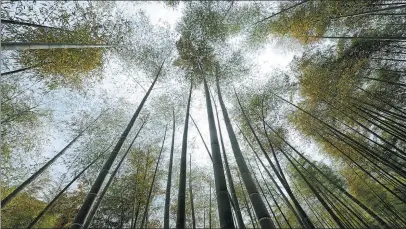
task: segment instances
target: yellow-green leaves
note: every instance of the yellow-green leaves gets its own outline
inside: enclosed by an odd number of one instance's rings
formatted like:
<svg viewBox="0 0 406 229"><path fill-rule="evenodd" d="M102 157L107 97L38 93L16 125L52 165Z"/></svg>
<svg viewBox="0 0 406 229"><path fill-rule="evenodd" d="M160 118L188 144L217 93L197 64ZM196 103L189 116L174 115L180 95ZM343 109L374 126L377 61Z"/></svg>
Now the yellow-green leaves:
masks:
<svg viewBox="0 0 406 229"><path fill-rule="evenodd" d="M90 74L94 71L101 68L103 64L103 60L104 48L91 48L75 49L77 48L67 49L50 49L28 50L23 51L20 56L21 63L25 66L30 66L40 64L37 69L39 74L37 77L46 82L50 89L58 87L68 87L76 89L80 89L87 80L100 80L100 74ZM54 43L77 44L100 44L104 42L98 37L93 36L93 29L88 25L82 25L73 31L57 30L49 30L39 29L30 31L25 34L25 39L31 42Z"/></svg>

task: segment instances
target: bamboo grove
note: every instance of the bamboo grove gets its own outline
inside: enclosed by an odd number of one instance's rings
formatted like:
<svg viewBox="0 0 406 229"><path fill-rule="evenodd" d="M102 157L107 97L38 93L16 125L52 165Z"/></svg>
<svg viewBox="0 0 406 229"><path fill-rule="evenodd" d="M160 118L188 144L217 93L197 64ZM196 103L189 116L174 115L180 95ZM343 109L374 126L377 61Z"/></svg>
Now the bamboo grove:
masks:
<svg viewBox="0 0 406 229"><path fill-rule="evenodd" d="M53 2L3 1L1 9L2 50L1 77L1 225L5 228L233 228L405 228L406 222L406 0L337 1L299 0L295 1L232 1L94 2ZM267 47L284 50L285 54L276 58L267 53L264 58L272 62L285 61L287 66L266 71L267 66L255 63ZM175 12L180 15L172 26L155 20L142 10L155 8L168 12ZM288 53L291 59L277 60Z"/></svg>

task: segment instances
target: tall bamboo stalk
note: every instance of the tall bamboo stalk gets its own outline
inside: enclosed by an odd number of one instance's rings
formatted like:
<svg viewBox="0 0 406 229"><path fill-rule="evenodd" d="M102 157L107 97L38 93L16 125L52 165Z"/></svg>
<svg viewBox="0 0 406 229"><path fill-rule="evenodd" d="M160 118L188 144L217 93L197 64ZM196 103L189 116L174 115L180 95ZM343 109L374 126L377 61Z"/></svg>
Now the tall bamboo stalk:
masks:
<svg viewBox="0 0 406 229"><path fill-rule="evenodd" d="M160 66L156 76L150 87L141 102L130 121L121 136L105 164L103 166L98 176L92 186L85 200L75 218L69 229L80 229L101 187L116 157L134 124L145 103L155 84L160 74L164 64L165 59Z"/></svg>
<svg viewBox="0 0 406 229"><path fill-rule="evenodd" d="M186 166L187 144L188 131L189 119L189 115L191 98L193 86L192 80L191 82L189 94L187 106L186 113L184 128L182 143L181 157L180 166L179 185L178 194L178 204L177 213L176 228L181 229L185 228L185 210L186 202L185 204L186 194Z"/></svg>
<svg viewBox="0 0 406 229"><path fill-rule="evenodd" d="M172 175L173 157L174 146L175 134L175 112L173 108L173 117L172 136L171 146L170 155L169 165L168 172L167 181L166 194L165 201L164 220L164 229L169 229L169 217L170 199Z"/></svg>
<svg viewBox="0 0 406 229"><path fill-rule="evenodd" d="M301 223L303 227L314 228L315 228L313 224L307 214L303 209L292 192L290 188L288 183L284 180L282 176L278 171L278 170L273 163L266 152L253 127L251 124L249 119L244 110L237 94L235 90L234 91L235 95L237 99L237 101L239 105L244 118L248 125L248 126L260 148L274 172L277 177L293 202L299 214L300 218L300 223Z"/></svg>
<svg viewBox="0 0 406 229"><path fill-rule="evenodd" d="M192 218L192 228L195 229L196 229L196 222L195 213L193 197L192 182L191 164L191 154L188 155L190 156L189 163L189 193L191 206Z"/></svg>
<svg viewBox="0 0 406 229"><path fill-rule="evenodd" d="M260 222L261 228L274 228L274 225L270 217L270 216L253 180L243 156L234 131L232 127L230 119L226 108L223 100L220 88L218 75L216 77L216 82L218 98L219 100L221 109L223 114L224 120L230 141L234 155L239 170L241 174L242 179L249 195L250 200L253 204L254 210L258 220Z"/></svg>
<svg viewBox="0 0 406 229"><path fill-rule="evenodd" d="M24 42L2 42L1 45L1 49L2 51L9 50L19 50L40 49L66 49L73 48L77 49L90 48L104 48L111 47L111 45L105 44L77 44L55 43L44 43Z"/></svg>
<svg viewBox="0 0 406 229"><path fill-rule="evenodd" d="M237 221L238 228L242 229L246 228L245 227L244 223L239 204L234 185L233 179L231 174L227 156L226 154L225 147L222 134L219 118L217 107L214 97L213 96L213 101L215 108L217 123L217 124L219 131L220 140L222 153L224 160L225 167L228 183L229 184L231 200L233 205Z"/></svg>
<svg viewBox="0 0 406 229"><path fill-rule="evenodd" d="M164 146L165 140L166 139L167 125L166 125L163 139L161 147L158 158L156 164L153 176L152 181L148 194L146 205L144 211L144 216L142 219L141 223L140 228L143 228L145 220L147 223L148 221L148 212L149 206L151 199L152 192L155 182L156 175L159 164ZM146 222L146 226L147 228L147 224Z"/></svg>
<svg viewBox="0 0 406 229"><path fill-rule="evenodd" d="M205 94L207 111L209 126L211 145L211 149L213 160L213 166L215 182L219 219L221 228L234 228L234 224L232 218L232 212L229 198L227 188L222 160L220 150L216 128L214 118L213 111L211 103L210 95L206 79L203 75L204 90Z"/></svg>
<svg viewBox="0 0 406 229"><path fill-rule="evenodd" d="M6 24L18 25L34 27L38 28L51 29L63 30L65 29L55 27L40 25L40 24L24 22L13 20L1 19L1 23Z"/></svg>
<svg viewBox="0 0 406 229"><path fill-rule="evenodd" d="M110 176L109 179L104 187L97 200L92 206L91 210L88 214L86 218L85 222L82 227L82 229L87 229L90 225L93 219L94 215L95 215L100 204L103 199L103 198L114 179L118 171L132 147L139 134L147 121L148 116L143 122L140 128L137 132L129 146L124 154L116 167Z"/></svg>

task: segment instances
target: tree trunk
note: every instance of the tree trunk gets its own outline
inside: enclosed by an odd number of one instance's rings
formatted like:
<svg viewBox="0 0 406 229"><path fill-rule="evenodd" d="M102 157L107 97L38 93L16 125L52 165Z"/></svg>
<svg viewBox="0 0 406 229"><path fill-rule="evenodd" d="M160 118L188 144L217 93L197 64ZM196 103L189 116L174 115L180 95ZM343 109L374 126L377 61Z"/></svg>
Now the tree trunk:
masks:
<svg viewBox="0 0 406 229"><path fill-rule="evenodd" d="M71 147L85 132L89 127L93 124L101 117L102 113L84 129L71 141L58 153L50 160L32 175L19 186L12 192L1 201L1 208L4 208L12 199L16 197L16 195L20 193L24 188L32 182L40 175L51 165Z"/></svg>
<svg viewBox="0 0 406 229"><path fill-rule="evenodd" d="M189 154L190 158L189 163L190 161L189 166L189 191L191 207L192 215L192 228L195 229L196 229L196 221L194 207L193 196L192 185L191 178L192 180L191 169L191 154Z"/></svg>
<svg viewBox="0 0 406 229"><path fill-rule="evenodd" d="M272 211L272 207L271 205L267 199L265 195L265 193L262 187L259 182L259 180L258 180L256 175L250 162L249 161L249 165L252 172L254 176L254 180L255 179L258 186L259 187L263 197L264 197L265 200L267 204L269 209L270 209L271 213L273 216L279 228L283 228L282 227L278 220L277 219L275 214L273 210Z"/></svg>
<svg viewBox="0 0 406 229"><path fill-rule="evenodd" d="M269 170L260 158L258 154L254 149L252 145L248 140L244 133L243 133L241 129L240 130L240 131L246 141L253 152L255 156L263 167L270 178L274 185L277 189L282 197L282 198L287 206L291 211L294 215L301 226L301 227L305 228L304 224L300 216L291 204L286 196L282 190L279 186L279 185L273 177Z"/></svg>
<svg viewBox="0 0 406 229"><path fill-rule="evenodd" d="M237 221L238 227L238 228L243 229L245 228L244 222L242 216L238 200L235 189L234 184L230 170L228 161L226 153L221 130L217 107L214 97L213 96L213 100L215 108L217 121L217 124L219 131L220 140L222 152L223 155L226 172L227 177L231 195L231 200L233 204Z"/></svg>
<svg viewBox="0 0 406 229"><path fill-rule="evenodd" d="M313 163L295 149L294 148L294 152L297 154L309 164L318 172L331 183L345 195L361 208L373 217L382 227L386 228L390 228L389 225L374 212L357 199L343 188L338 185L333 181L326 175ZM293 149L293 146L292 146L285 140L275 132L274 132L276 135L290 147Z"/></svg>
<svg viewBox="0 0 406 229"><path fill-rule="evenodd" d="M264 106L264 98L262 98L261 101L261 117L264 131L269 145L271 149L272 154L276 163L278 169L277 173L278 172L283 180L283 182L287 183L287 181L285 177L283 172L276 154L272 143L267 130L266 127L265 121Z"/></svg>
<svg viewBox="0 0 406 229"><path fill-rule="evenodd" d="M39 49L57 49L61 48L65 49L74 48L80 49L87 48L102 48L111 47L111 45L103 44L76 44L56 43L42 43L22 42L2 42L1 45L1 51L8 50L18 50Z"/></svg>
<svg viewBox="0 0 406 229"><path fill-rule="evenodd" d="M354 144L347 142L349 141L344 139L344 138L352 140L355 144L358 143L351 138L337 130L333 127L327 123L326 123L313 115L305 110L290 102L273 93L271 93L280 99L293 106L306 114L310 116L324 125L327 126L332 133L334 135L340 140L344 142L362 155L374 165L378 167L380 167L373 161L368 157L363 154L361 150L357 148ZM404 203L406 203L406 201L392 190L390 189L371 174L368 172L361 166L350 157L344 153L340 150L338 151L348 158L354 163L369 176L377 182L389 192L394 196ZM326 140L323 135L319 134L322 138ZM364 152L369 152L369 150L364 150Z"/></svg>
<svg viewBox="0 0 406 229"><path fill-rule="evenodd" d="M206 210L207 209L203 208L203 228L207 228L205 227L206 225Z"/></svg>
<svg viewBox="0 0 406 229"><path fill-rule="evenodd" d="M401 36L387 37L389 36L383 37L376 37L370 36L372 37L360 36L305 36L311 38L330 39L350 39L367 40L389 41L405 41L406 39L406 37Z"/></svg>
<svg viewBox="0 0 406 229"><path fill-rule="evenodd" d="M30 67L21 68L16 70L5 72L0 74L2 76L8 75L16 73L21 72L35 68L41 65L42 64L36 64L38 65L28 66Z"/></svg>
<svg viewBox="0 0 406 229"><path fill-rule="evenodd" d="M104 187L97 200L93 205L91 210L87 216L85 222L82 227L82 229L87 229L90 225L97 210L101 202L109 187L113 181L115 176L122 164L127 155L130 151L135 141L143 127L147 120L148 119L145 119L140 128L133 139L123 156L114 170L110 176L108 181Z"/></svg>
<svg viewBox="0 0 406 229"><path fill-rule="evenodd" d="M174 145L175 135L175 114L173 109L173 123L172 138L170 154L169 166L167 180L166 194L165 201L164 220L164 229L169 229L169 213L170 203L171 183L172 172L173 158Z"/></svg>
<svg viewBox="0 0 406 229"><path fill-rule="evenodd" d="M243 115L247 123L261 150L268 161L279 180L293 202L300 216L301 221L300 221L303 227L314 228L315 228L313 224L293 194L290 188L288 183L284 180L273 163L270 159L264 148L261 143L261 142L256 134L254 129L249 120L243 108L238 96L234 90L234 92Z"/></svg>
<svg viewBox="0 0 406 229"><path fill-rule="evenodd" d="M141 223L140 228L143 228L145 220L146 221L148 221L148 211L149 205L151 198L152 191L154 186L156 175L159 164L163 149L166 137L167 127L166 125L165 127L164 137L163 139L159 155L157 160L156 165L154 172L152 181L148 194L146 205L144 211L144 216L142 219ZM147 225L146 226L147 228Z"/></svg>
<svg viewBox="0 0 406 229"><path fill-rule="evenodd" d="M40 25L39 24L23 22L19 21L11 20L1 19L1 23L8 24L18 25L34 27L39 28L54 29L61 30L65 30L60 28L55 27Z"/></svg>
<svg viewBox="0 0 406 229"><path fill-rule="evenodd" d="M326 202L315 189L311 183L308 180L297 167L292 161L286 154L282 149L281 151L285 156L291 164L299 174L300 176L305 182L311 190L312 192L320 202L327 211L329 214L340 228L345 228L341 221L337 216L331 209L327 204Z"/></svg>
<svg viewBox="0 0 406 229"><path fill-rule="evenodd" d="M240 183L240 188L241 188L244 201L249 217L252 225L254 229L256 229L256 228L253 217L252 216L251 210L250 210L247 198L246 198L244 189L242 183L240 175L237 173Z"/></svg>
<svg viewBox="0 0 406 229"><path fill-rule="evenodd" d="M221 94L218 77L216 77L216 83L218 96L226 127L231 144L234 155L235 158L245 186L249 195L249 197L253 205L258 221L260 222L261 228L274 228L274 225L272 221L264 203L259 193L251 175L248 169L247 165L243 156L240 148L234 131L232 127L230 119Z"/></svg>
<svg viewBox="0 0 406 229"><path fill-rule="evenodd" d="M166 61L163 61L153 82L145 95L126 128L123 132L121 136L106 162L103 166L99 174L91 188L84 202L76 216L70 228L71 229L80 229L99 191L116 157L134 124L138 116L141 111L143 106L152 90L152 89L156 82L161 72L163 65Z"/></svg>
<svg viewBox="0 0 406 229"><path fill-rule="evenodd" d="M212 203L212 197L211 199L212 193L211 183L210 181L210 186L209 191L210 189L209 194L209 229L213 228L212 227L212 217L211 213Z"/></svg>
<svg viewBox="0 0 406 229"><path fill-rule="evenodd" d="M390 10L392 10L404 8L406 7L406 4L403 4L403 5L391 7L383 8L369 11L365 12L352 14L340 16L335 18L331 18L334 19L345 18L350 17L359 16L373 13L385 11Z"/></svg>
<svg viewBox="0 0 406 229"><path fill-rule="evenodd" d="M212 159L213 161L212 156L209 149L208 148L206 143L196 123L191 115L190 116L190 117L196 128L202 141L209 156L212 162Z"/></svg>
<svg viewBox="0 0 406 229"><path fill-rule="evenodd" d="M178 204L177 213L176 228L181 229L185 228L185 209L186 187L186 165L187 143L188 132L189 114L190 106L193 84L191 80L191 83L188 100L186 112L186 116L185 120L183 136L182 145L181 157L180 168L179 182L178 197Z"/></svg>
<svg viewBox="0 0 406 229"><path fill-rule="evenodd" d="M309 0L304 0L300 2L289 7L271 15L262 19L258 21L253 24L254 26L260 23L273 17L288 11L289 10L298 6L308 1Z"/></svg>
<svg viewBox="0 0 406 229"><path fill-rule="evenodd" d="M216 193L220 226L222 228L234 228L232 217L232 212L228 195L227 187L224 172L218 139L214 118L211 102L210 95L208 88L207 81L203 75L203 80L206 100L207 112L209 125L211 144L211 149L213 160L213 166L215 181Z"/></svg>
<svg viewBox="0 0 406 229"><path fill-rule="evenodd" d="M135 185L134 192L134 198L132 210L131 219L130 229L131 229L135 228L135 224L136 208L137 200L138 186L137 179L139 174L140 166L140 158L138 158L136 164L137 162L137 167L135 177L134 187Z"/></svg>
<svg viewBox="0 0 406 229"><path fill-rule="evenodd" d="M144 187L146 179L146 178L148 171L148 165L150 153L151 152L148 147L147 152L145 163L145 169L143 178L142 183ZM139 200L137 206L134 222L133 227L135 229L136 227L136 225L138 218L141 205L141 200ZM142 189L141 191L143 191Z"/></svg>

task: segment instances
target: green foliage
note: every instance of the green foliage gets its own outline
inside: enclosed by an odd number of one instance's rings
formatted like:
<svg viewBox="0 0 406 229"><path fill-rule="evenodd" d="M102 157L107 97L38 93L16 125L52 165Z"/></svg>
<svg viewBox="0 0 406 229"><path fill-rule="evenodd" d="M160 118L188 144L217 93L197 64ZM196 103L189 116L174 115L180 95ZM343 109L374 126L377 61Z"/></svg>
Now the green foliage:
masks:
<svg viewBox="0 0 406 229"><path fill-rule="evenodd" d="M4 79L0 85L1 97L1 110L2 114L1 119L1 140L2 138L1 150L2 182L5 178L15 182L20 180L20 175L26 172L26 167L23 168L21 164L12 163L13 161L31 157L37 157L36 149L40 148L43 141L44 121L49 119L52 113L48 111L41 109L41 102L34 95L32 89L25 89L25 87L18 83Z"/></svg>
<svg viewBox="0 0 406 229"><path fill-rule="evenodd" d="M23 65L28 67L39 64L38 69L39 75L39 79L44 80L52 90L57 87L69 87L79 89L83 87L84 83L88 81L101 79L99 74L94 74L94 71L100 69L103 64L103 55L106 48L87 48L79 49L74 48L70 49L52 49L26 50L21 53L20 60ZM30 42L51 43L78 44L101 44L104 42L101 38L93 36L92 27L85 24L78 27L73 31L57 30L45 30L43 29L33 30L25 34L25 39Z"/></svg>
<svg viewBox="0 0 406 229"><path fill-rule="evenodd" d="M2 217L1 224L3 228L22 228L28 226L29 224L46 205L47 204L32 196L27 193L22 193L16 197L6 208L2 208L1 213ZM37 227L42 228L52 228L56 222L57 216L53 214L47 214L37 225ZM2 199L9 194L13 190L10 188L6 188L2 187L1 191L1 195Z"/></svg>

